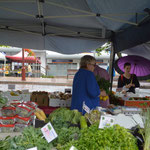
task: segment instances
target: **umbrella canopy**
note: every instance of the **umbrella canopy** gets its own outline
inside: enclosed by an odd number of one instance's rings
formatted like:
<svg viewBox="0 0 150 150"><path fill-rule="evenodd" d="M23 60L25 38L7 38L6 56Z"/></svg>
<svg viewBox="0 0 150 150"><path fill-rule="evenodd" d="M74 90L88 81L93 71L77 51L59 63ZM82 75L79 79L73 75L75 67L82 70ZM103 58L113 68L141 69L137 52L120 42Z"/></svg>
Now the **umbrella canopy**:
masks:
<svg viewBox="0 0 150 150"><path fill-rule="evenodd" d="M122 57L115 61L115 67L116 71L120 74L123 74L124 72L124 64L128 62L129 63L131 64L131 69L130 73L133 74L137 74L135 75L139 78L138 79L142 80L149 79L150 77L150 60L147 59L143 57L134 55L130 55L128 56Z"/></svg>
<svg viewBox="0 0 150 150"><path fill-rule="evenodd" d="M24 62L27 63L41 63L39 59L33 56L28 56L29 53L28 52L24 52ZM22 62L23 61L22 56L22 51L17 54L12 56L6 56L6 58L7 58L14 62Z"/></svg>

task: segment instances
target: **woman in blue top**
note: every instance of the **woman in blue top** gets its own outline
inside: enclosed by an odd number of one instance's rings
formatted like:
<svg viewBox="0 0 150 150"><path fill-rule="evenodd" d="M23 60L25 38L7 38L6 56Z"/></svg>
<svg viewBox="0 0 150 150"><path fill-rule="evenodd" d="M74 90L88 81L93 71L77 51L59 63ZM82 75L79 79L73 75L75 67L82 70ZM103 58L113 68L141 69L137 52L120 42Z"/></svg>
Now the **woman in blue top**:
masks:
<svg viewBox="0 0 150 150"><path fill-rule="evenodd" d="M100 91L100 90L93 72L96 64L96 62L95 58L89 55L86 55L82 57L80 63L80 68L76 74L75 75L73 82L73 89L72 96L71 109L77 109L84 114L85 114L85 111L83 109L83 103L91 109L95 109L96 107L100 105L100 101L99 97L101 93L101 96L106 96L106 95L105 91Z"/></svg>

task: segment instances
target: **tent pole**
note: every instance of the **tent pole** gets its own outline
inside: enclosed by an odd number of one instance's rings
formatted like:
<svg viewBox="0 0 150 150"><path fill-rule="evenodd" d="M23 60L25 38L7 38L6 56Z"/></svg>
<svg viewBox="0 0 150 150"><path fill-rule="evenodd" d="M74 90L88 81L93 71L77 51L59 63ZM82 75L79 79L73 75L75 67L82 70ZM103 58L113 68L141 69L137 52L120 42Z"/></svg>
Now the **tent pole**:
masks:
<svg viewBox="0 0 150 150"><path fill-rule="evenodd" d="M110 80L111 86L110 87L110 91L112 91L113 81L113 72L114 64L115 56L114 45L112 41L111 46L111 51L110 56L109 69Z"/></svg>
<svg viewBox="0 0 150 150"><path fill-rule="evenodd" d="M24 48L22 48L22 81L23 81L27 80L25 78L25 72L24 59Z"/></svg>

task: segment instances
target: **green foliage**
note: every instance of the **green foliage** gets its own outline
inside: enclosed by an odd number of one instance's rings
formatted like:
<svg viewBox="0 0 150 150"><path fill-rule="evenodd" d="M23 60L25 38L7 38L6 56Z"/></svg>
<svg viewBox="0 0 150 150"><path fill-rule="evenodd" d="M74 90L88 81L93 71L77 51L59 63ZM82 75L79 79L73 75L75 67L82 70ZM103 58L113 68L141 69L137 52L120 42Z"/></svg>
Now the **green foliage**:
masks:
<svg viewBox="0 0 150 150"><path fill-rule="evenodd" d="M10 46L2 45L0 45L0 47L3 47L10 48Z"/></svg>
<svg viewBox="0 0 150 150"><path fill-rule="evenodd" d="M64 127L67 128L71 125L69 124L78 124L80 120L81 114L81 113L77 111L79 110L72 110L65 108L59 108L57 109L51 113L47 119L46 118L46 122L49 122L49 120L52 124L54 128L54 129L59 130Z"/></svg>
<svg viewBox="0 0 150 150"><path fill-rule="evenodd" d="M142 130L140 130L144 140L144 150L149 150L150 148L150 108L147 108L143 110L143 115L144 129Z"/></svg>
<svg viewBox="0 0 150 150"><path fill-rule="evenodd" d="M53 147L52 143L48 143L44 138L41 137L43 136L41 131L39 127L39 129L36 129L32 127L28 127L23 130L22 135L13 137L14 138L9 138L11 137L4 139L6 140L0 141L0 149L3 150L25 150L30 148L37 147L38 149L39 150L49 150Z"/></svg>
<svg viewBox="0 0 150 150"><path fill-rule="evenodd" d="M61 128L61 130L57 131L58 137L59 138L55 139L53 143L54 145L59 147L62 146L67 143L73 140L77 140L78 139L80 135L80 131L78 127L71 127L67 128Z"/></svg>
<svg viewBox="0 0 150 150"><path fill-rule="evenodd" d="M0 107L1 107L5 106L8 101L8 99L7 98L2 96L1 94L0 97Z"/></svg>
<svg viewBox="0 0 150 150"><path fill-rule="evenodd" d="M51 76L43 75L40 77L45 78L54 78L54 76Z"/></svg>
<svg viewBox="0 0 150 150"><path fill-rule="evenodd" d="M96 51L99 57L101 54L101 52L105 50L106 51L108 51L108 49L110 46L110 42L106 43L106 45L96 49Z"/></svg>
<svg viewBox="0 0 150 150"><path fill-rule="evenodd" d="M109 81L104 79L105 78L101 78L98 76L96 76L96 79L98 84L100 88L100 89L105 90L107 94L109 93L109 89L110 85L111 85Z"/></svg>
<svg viewBox="0 0 150 150"><path fill-rule="evenodd" d="M91 125L89 128L81 130L81 134L79 139L77 140L72 141L64 145L65 146L58 147L57 146L58 150L69 150L69 149L72 145L76 147L77 149L82 150L138 150L138 149L135 137L130 133L129 133L127 129L124 128L119 126L120 125L115 125L111 127L102 129L98 129L98 123Z"/></svg>

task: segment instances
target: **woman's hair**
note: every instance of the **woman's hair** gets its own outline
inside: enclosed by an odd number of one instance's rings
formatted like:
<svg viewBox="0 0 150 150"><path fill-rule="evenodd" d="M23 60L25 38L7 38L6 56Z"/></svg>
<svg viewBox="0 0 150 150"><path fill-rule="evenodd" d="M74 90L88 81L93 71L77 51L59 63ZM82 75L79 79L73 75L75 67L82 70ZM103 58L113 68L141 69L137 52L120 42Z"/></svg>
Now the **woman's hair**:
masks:
<svg viewBox="0 0 150 150"><path fill-rule="evenodd" d="M86 55L82 57L80 61L80 68L87 68L87 64L92 63L90 62L95 61L97 60L93 57L94 56Z"/></svg>
<svg viewBox="0 0 150 150"><path fill-rule="evenodd" d="M131 64L127 62L127 63L124 64L124 68L127 66L131 66Z"/></svg>

